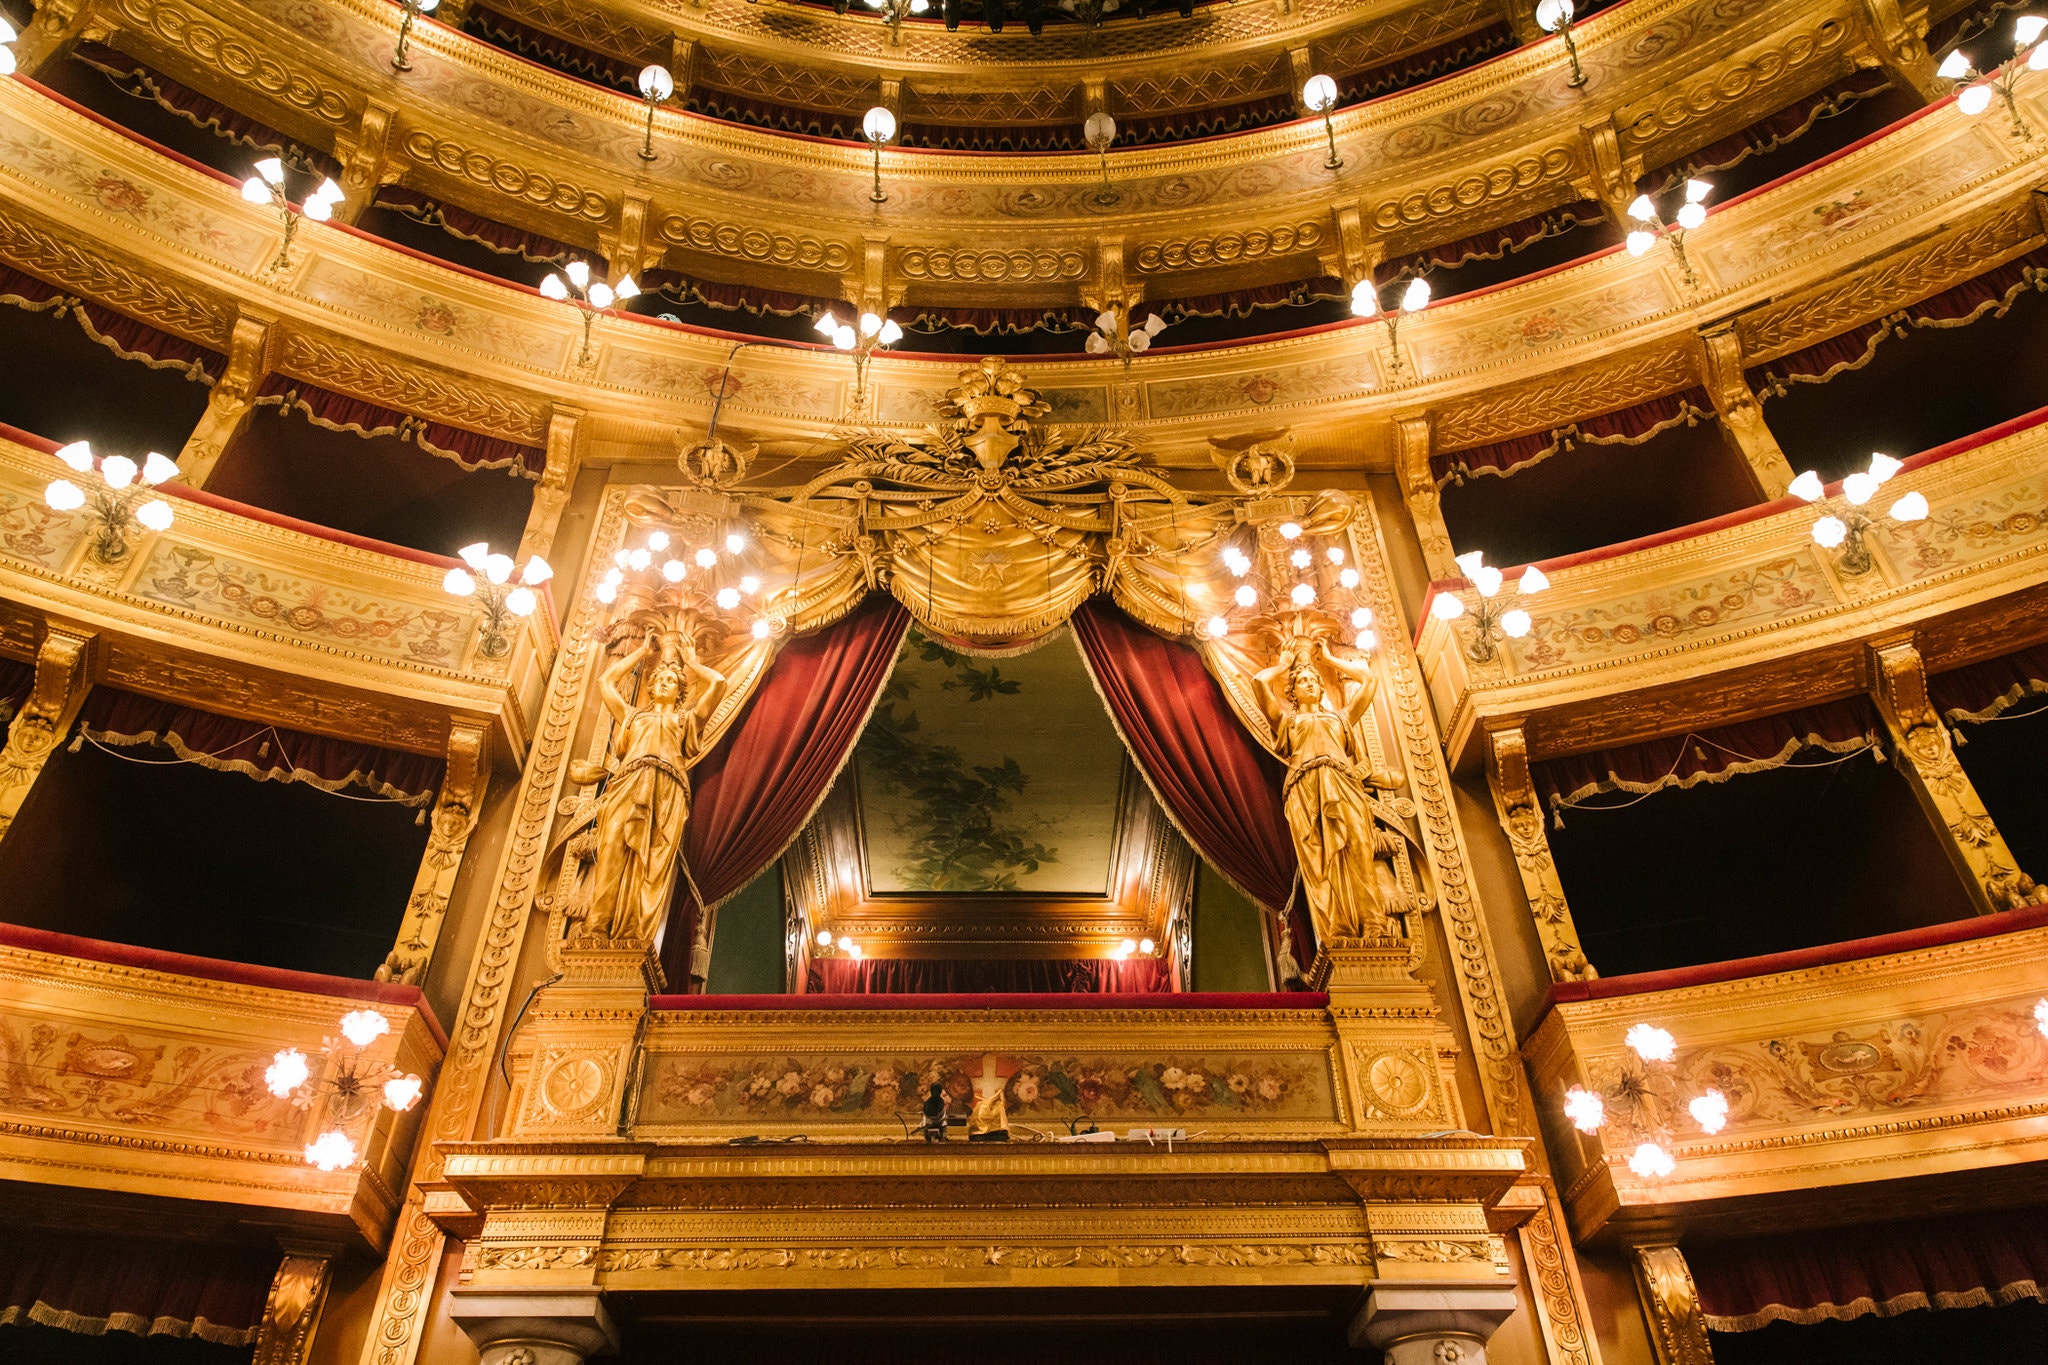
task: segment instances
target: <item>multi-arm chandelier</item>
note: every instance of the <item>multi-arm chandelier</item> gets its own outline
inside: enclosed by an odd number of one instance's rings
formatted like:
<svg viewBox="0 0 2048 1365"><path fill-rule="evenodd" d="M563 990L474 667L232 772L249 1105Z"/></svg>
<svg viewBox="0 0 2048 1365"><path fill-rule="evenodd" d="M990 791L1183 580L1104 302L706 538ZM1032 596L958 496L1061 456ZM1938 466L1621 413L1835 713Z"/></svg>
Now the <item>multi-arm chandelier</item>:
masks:
<svg viewBox="0 0 2048 1365"><path fill-rule="evenodd" d="M353 1165L360 1155L348 1127L380 1104L400 1113L411 1109L420 1099L425 1084L419 1075L399 1072L391 1063L368 1060L365 1052L380 1037L391 1031L389 1021L376 1010L355 1010L340 1019L341 1040L324 1039L323 1055L331 1059L331 1065L315 1080L309 1058L297 1048L279 1049L265 1073L265 1085L274 1096L289 1098L296 1107L309 1110L324 1102L327 1123L321 1134L304 1148L305 1160L326 1172Z"/></svg>
<svg viewBox="0 0 2048 1365"><path fill-rule="evenodd" d="M443 579L444 590L458 597L476 596L484 611L479 650L484 658L503 658L511 649L510 619L528 617L536 610L540 600L535 590L552 578L554 572L545 559L537 555L530 558L514 582L516 563L511 556L491 552L486 541L465 546L459 553L467 567L451 568Z"/></svg>
<svg viewBox="0 0 2048 1365"><path fill-rule="evenodd" d="M106 565L121 561L129 552L128 535L136 525L157 533L168 529L173 521L173 510L164 498L150 495L155 487L177 476L178 465L160 453L150 452L140 466L124 455L94 457L87 441L77 441L57 449L55 456L77 474L91 476L86 488L68 478L56 478L45 488L45 502L54 510L67 513L85 509L92 521L94 557Z"/></svg>
<svg viewBox="0 0 2048 1365"><path fill-rule="evenodd" d="M641 546L617 550L612 566L594 590L598 600L610 607L623 597L651 601L660 596L682 594L699 615L716 617L745 628L755 639L767 639L777 631L777 619L755 609L764 585L761 577L748 562L753 539L740 523L708 528L700 543L688 546L663 529L652 530Z"/></svg>
<svg viewBox="0 0 2048 1365"><path fill-rule="evenodd" d="M1532 627L1532 617L1524 607L1508 607L1500 596L1506 582L1503 570L1484 564L1483 552L1473 551L1457 556L1456 561L1477 593L1477 602L1472 611L1473 635L1466 645L1467 656L1475 663L1489 663L1498 656L1498 642L1504 638L1523 638ZM1465 616L1468 610L1462 598L1453 592L1441 592L1431 601L1431 615L1448 623ZM1524 598L1548 589L1548 579L1535 565L1528 565L1516 577L1515 596Z"/></svg>
<svg viewBox="0 0 2048 1365"><path fill-rule="evenodd" d="M1569 1087L1564 1098L1564 1113L1580 1132L1599 1133L1612 1122L1618 1126L1623 1145L1636 1142L1626 1159L1631 1172L1644 1179L1664 1179L1676 1170L1673 1124L1681 1108L1705 1135L1720 1133L1729 1116L1729 1099L1714 1087L1688 1097L1678 1080L1674 1064L1677 1044L1673 1035L1662 1027L1640 1022L1629 1028L1624 1040L1635 1060L1625 1059L1613 1083L1602 1088Z"/></svg>
<svg viewBox="0 0 2048 1365"><path fill-rule="evenodd" d="M1874 566L1866 536L1878 523L1862 509L1903 465L1901 461L1881 453L1873 453L1869 469L1850 473L1841 481L1837 495L1829 496L1816 471L1806 470L1790 483L1788 491L1823 511L1810 530L1815 542L1826 549L1841 549L1841 566L1846 573L1863 574ZM1887 513L1892 520L1904 523L1924 520L1931 510L1925 496L1916 489L1891 502Z"/></svg>

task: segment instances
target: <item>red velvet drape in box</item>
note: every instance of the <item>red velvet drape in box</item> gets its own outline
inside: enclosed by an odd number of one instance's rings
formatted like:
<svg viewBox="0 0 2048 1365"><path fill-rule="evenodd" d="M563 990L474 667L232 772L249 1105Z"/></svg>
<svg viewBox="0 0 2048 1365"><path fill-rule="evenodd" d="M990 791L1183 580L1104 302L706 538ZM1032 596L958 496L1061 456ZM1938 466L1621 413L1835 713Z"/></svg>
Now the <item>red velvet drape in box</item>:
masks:
<svg viewBox="0 0 2048 1365"><path fill-rule="evenodd" d="M1250 737L1195 650L1155 635L1107 601L1087 601L1070 620L1087 665L1120 733L1169 815L1201 856L1254 900L1273 911L1288 903L1296 874L1296 858L1280 800L1283 767ZM1305 911L1297 899L1291 918L1295 954L1304 968L1313 959L1314 939Z"/></svg>
<svg viewBox="0 0 2048 1365"><path fill-rule="evenodd" d="M698 892L714 905L739 890L777 859L814 812L845 763L892 668L909 623L909 613L893 599L876 593L840 622L794 639L780 651L744 712L692 772L692 810L685 838L685 864ZM687 879L679 877L661 953L666 979L672 990L689 990L689 961L699 910Z"/></svg>
<svg viewBox="0 0 2048 1365"><path fill-rule="evenodd" d="M233 1346L253 1341L281 1254L274 1249L40 1231L0 1239L0 1324L30 1321L88 1335L117 1331L138 1335L191 1336Z"/></svg>
<svg viewBox="0 0 2048 1365"><path fill-rule="evenodd" d="M1984 1306L2048 1298L2048 1228L2034 1210L2018 1209L1968 1216L1945 1216L1846 1230L1834 1229L1683 1247L1708 1327L1723 1332L1751 1331L1780 1320L1804 1324L1873 1314L1888 1316L1913 1310Z"/></svg>
<svg viewBox="0 0 2048 1365"><path fill-rule="evenodd" d="M1952 725L1961 722L1980 722L1995 719L2007 710L2048 691L2048 646L2036 646L1929 677L1927 683L1928 696L1938 713ZM4 696L4 686L0 686L0 696Z"/></svg>
<svg viewBox="0 0 2048 1365"><path fill-rule="evenodd" d="M806 989L809 994L851 994L1128 993L1155 994L1171 992L1170 965L1164 958L1146 958L1127 961L1040 959L868 959L832 958L812 962Z"/></svg>

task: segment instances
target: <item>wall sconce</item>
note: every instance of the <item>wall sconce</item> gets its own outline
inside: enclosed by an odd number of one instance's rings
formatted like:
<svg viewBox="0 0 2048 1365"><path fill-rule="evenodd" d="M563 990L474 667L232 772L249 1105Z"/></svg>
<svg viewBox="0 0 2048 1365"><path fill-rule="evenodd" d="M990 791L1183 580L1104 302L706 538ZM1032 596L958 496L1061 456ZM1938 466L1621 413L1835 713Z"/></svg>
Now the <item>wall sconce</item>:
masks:
<svg viewBox="0 0 2048 1365"><path fill-rule="evenodd" d="M538 608L538 597L534 590L554 576L551 566L538 555L531 557L513 584L515 563L511 556L491 553L487 543L481 542L467 546L458 552L468 568L450 568L442 583L445 591L457 597L476 596L483 609L479 654L488 659L504 658L511 650L510 619L528 617Z"/></svg>
<svg viewBox="0 0 2048 1365"><path fill-rule="evenodd" d="M1497 641L1506 638L1520 639L1528 634L1533 621L1528 611L1519 607L1505 607L1497 598L1506 581L1502 571L1483 563L1483 552L1473 551L1456 557L1456 561L1478 594L1478 604L1473 610L1474 633L1465 648L1471 662L1485 664L1498 656ZM1466 605L1456 593L1445 592L1436 595L1431 604L1431 615L1448 623L1466 615ZM1548 579L1534 564L1524 568L1516 584L1517 597L1531 596L1548 589Z"/></svg>
<svg viewBox="0 0 2048 1365"><path fill-rule="evenodd" d="M1714 188L1710 182L1692 177L1684 183L1684 201L1677 211L1674 223L1668 225L1663 221L1653 200L1646 194L1639 195L1627 208L1628 216L1643 226L1629 230L1625 244L1631 256L1640 257L1651 251L1661 237L1669 241L1682 269L1688 287L1697 288L1698 282L1684 247L1685 233L1703 226L1707 215L1705 200Z"/></svg>
<svg viewBox="0 0 2048 1365"><path fill-rule="evenodd" d="M1093 330L1086 339L1085 348L1088 354L1116 353L1127 368L1133 355L1148 350L1154 338L1169 325L1158 313L1152 313L1138 329L1126 332L1121 325L1123 316L1117 309L1109 309L1097 314Z"/></svg>
<svg viewBox="0 0 2048 1365"><path fill-rule="evenodd" d="M820 929L816 934L814 956L823 957L842 955L857 961L864 956L862 947L847 935L840 935L836 940L828 929Z"/></svg>
<svg viewBox="0 0 2048 1365"><path fill-rule="evenodd" d="M1987 109L1994 93L2001 98L2012 121L2015 135L2023 140L2031 140L2030 130L2021 117L2014 93L2021 68L2019 57L2026 55L2026 69L2048 69L2048 46L2039 42L2048 19L2035 15L2020 15L2014 23L2014 55L1987 77L1976 70L1968 57L1959 49L1951 52L1937 69L1937 75L1953 82L1970 82L1957 94L1957 108L1966 115L1976 117Z"/></svg>
<svg viewBox="0 0 2048 1365"><path fill-rule="evenodd" d="M0 77L14 74L17 69L17 60L10 46L20 38L17 32L4 18L0 18Z"/></svg>
<svg viewBox="0 0 2048 1365"><path fill-rule="evenodd" d="M324 1090L329 1127L304 1149L307 1162L329 1173L354 1164L359 1155L345 1128L378 1103L400 1113L410 1110L420 1100L425 1084L419 1075L399 1072L391 1063L365 1061L364 1052L376 1039L391 1031L387 1018L372 1009L347 1012L339 1023L347 1048L325 1039L325 1052L335 1060L332 1072L311 1083L310 1064L304 1053L293 1047L277 1051L265 1072L266 1088L277 1097L291 1099L296 1108L311 1109Z"/></svg>
<svg viewBox="0 0 2048 1365"><path fill-rule="evenodd" d="M1417 276L1410 280L1403 292L1398 309L1384 312L1387 321L1391 374L1399 375L1405 368L1405 363L1398 347L1398 325L1403 315L1424 311L1431 300L1431 288L1425 277ZM1354 284L1351 293L1351 310L1356 317L1369 318L1382 315L1377 284L1368 276Z"/></svg>
<svg viewBox="0 0 2048 1365"><path fill-rule="evenodd" d="M892 35L892 42L897 40L901 25L907 18L928 12L931 0L864 0L869 7L879 12Z"/></svg>
<svg viewBox="0 0 2048 1365"><path fill-rule="evenodd" d="M623 276L614 284L592 278L589 264L581 259L569 262L560 272L551 272L541 282L537 290L551 300L572 302L582 313L583 340L577 364L585 367L591 363L591 332L595 317L620 302L636 297L641 291L629 273Z"/></svg>
<svg viewBox="0 0 2048 1365"><path fill-rule="evenodd" d="M1630 1170L1641 1179L1662 1179L1676 1170L1671 1123L1680 1104L1704 1134L1713 1135L1725 1128L1730 1108L1726 1095L1713 1087L1687 1099L1679 1087L1673 1064L1677 1044L1671 1032L1651 1024L1637 1023L1628 1030L1624 1041L1637 1060L1624 1062L1615 1084L1602 1092L1572 1085L1565 1094L1562 1109L1575 1128L1586 1134L1598 1133L1610 1122L1610 1109L1619 1111L1623 1125L1638 1142L1626 1159Z"/></svg>
<svg viewBox="0 0 2048 1365"><path fill-rule="evenodd" d="M1901 467L1901 462L1881 453L1873 453L1869 469L1848 474L1841 482L1838 498L1828 497L1816 471L1807 470L1790 483L1788 491L1826 512L1811 527L1812 540L1826 549L1840 549L1840 565L1845 572L1859 576L1874 567L1866 536L1877 523L1861 509ZM1895 500L1887 510L1892 519L1903 523L1924 520L1929 514L1929 505L1923 493L1912 491Z"/></svg>
<svg viewBox="0 0 2048 1365"><path fill-rule="evenodd" d="M1324 165L1326 169L1340 169L1344 163L1338 155L1334 139L1332 112L1338 101L1339 91L1335 80L1326 74L1314 74L1303 85L1302 104L1311 111L1321 115L1325 128L1328 151Z"/></svg>
<svg viewBox="0 0 2048 1365"><path fill-rule="evenodd" d="M117 563L129 554L128 533L137 525L154 532L166 531L173 522L173 509L165 499L148 495L151 489L177 476L178 465L160 453L151 452L140 467L126 456L116 455L95 459L87 442L79 440L56 450L56 457L79 475L97 475L90 492L62 476L45 487L45 502L54 510L68 513L90 505L93 533L93 557L104 565Z"/></svg>
<svg viewBox="0 0 2048 1365"><path fill-rule="evenodd" d="M1111 959L1119 962L1127 960L1134 955L1153 956L1157 950L1157 945L1151 938L1135 939L1126 938L1120 942L1110 955Z"/></svg>
<svg viewBox="0 0 2048 1365"><path fill-rule="evenodd" d="M869 109L863 117L862 126L863 137L870 143L873 154L873 187L870 198L872 203L881 204L889 198L882 188L880 169L880 152L883 146L894 138L897 128L895 116L888 108L879 105Z"/></svg>
<svg viewBox="0 0 2048 1365"><path fill-rule="evenodd" d="M1544 33L1560 35L1568 56L1573 74L1568 83L1570 88L1582 88L1588 80L1583 70L1572 33L1572 26L1575 10L1573 0L1539 0L1534 15L1537 25Z"/></svg>
<svg viewBox="0 0 2048 1365"><path fill-rule="evenodd" d="M398 35L396 50L391 66L393 70L401 72L410 71L411 67L406 57L406 50L411 30L419 17L431 13L438 8L440 0L399 0L404 12Z"/></svg>
<svg viewBox="0 0 2048 1365"><path fill-rule="evenodd" d="M344 200L346 194L332 178L325 178L308 197L301 208L295 209L290 202L286 188L286 171L280 158L270 157L254 163L256 174L246 178L241 187L242 197L251 204L274 207L282 219L283 235L278 255L269 268L273 272L284 269L289 264L289 252L301 215L317 221L328 221L332 216L334 207Z"/></svg>
<svg viewBox="0 0 2048 1365"><path fill-rule="evenodd" d="M836 348L853 354L856 367L856 390L853 406L857 412L865 405L865 369L875 349L895 345L905 334L895 321L871 312L860 313L855 324L841 323L829 308L814 324L815 330L826 337Z"/></svg>
<svg viewBox="0 0 2048 1365"><path fill-rule="evenodd" d="M1103 186L1093 197L1099 206L1109 207L1120 201L1122 195L1112 185L1107 170L1106 154L1117 134L1115 119L1104 110L1089 115L1084 125L1084 140L1087 146L1098 153Z"/></svg>
<svg viewBox="0 0 2048 1365"><path fill-rule="evenodd" d="M652 146L652 133L656 109L674 94L674 81L670 71L657 64L650 64L641 70L637 79L637 87L646 105L645 136L639 155L643 161L652 161L656 158Z"/></svg>

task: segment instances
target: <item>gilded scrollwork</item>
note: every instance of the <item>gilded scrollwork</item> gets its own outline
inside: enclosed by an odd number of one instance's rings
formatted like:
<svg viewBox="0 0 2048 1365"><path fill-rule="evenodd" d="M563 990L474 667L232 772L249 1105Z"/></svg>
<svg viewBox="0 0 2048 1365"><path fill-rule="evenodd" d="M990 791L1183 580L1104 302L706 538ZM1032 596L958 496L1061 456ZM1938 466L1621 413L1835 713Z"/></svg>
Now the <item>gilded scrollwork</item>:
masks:
<svg viewBox="0 0 2048 1365"><path fill-rule="evenodd" d="M286 334L279 367L282 371L349 395L379 403L399 411L528 444L537 444L545 439L549 421L543 404L437 375L423 366L375 357L349 345L293 331Z"/></svg>

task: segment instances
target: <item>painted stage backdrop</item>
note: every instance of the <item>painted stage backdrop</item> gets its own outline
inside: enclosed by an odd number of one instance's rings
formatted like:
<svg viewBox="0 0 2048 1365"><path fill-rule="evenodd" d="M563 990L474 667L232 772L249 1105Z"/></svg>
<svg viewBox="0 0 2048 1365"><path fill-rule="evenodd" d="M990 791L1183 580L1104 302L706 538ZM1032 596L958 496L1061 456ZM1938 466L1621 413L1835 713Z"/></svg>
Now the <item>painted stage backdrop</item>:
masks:
<svg viewBox="0 0 2048 1365"><path fill-rule="evenodd" d="M874 893L1003 891L1103 894L1107 892L1125 753L1067 630L1062 629L1029 653L1001 659L958 654L912 629L855 754L855 771L869 886Z"/></svg>

